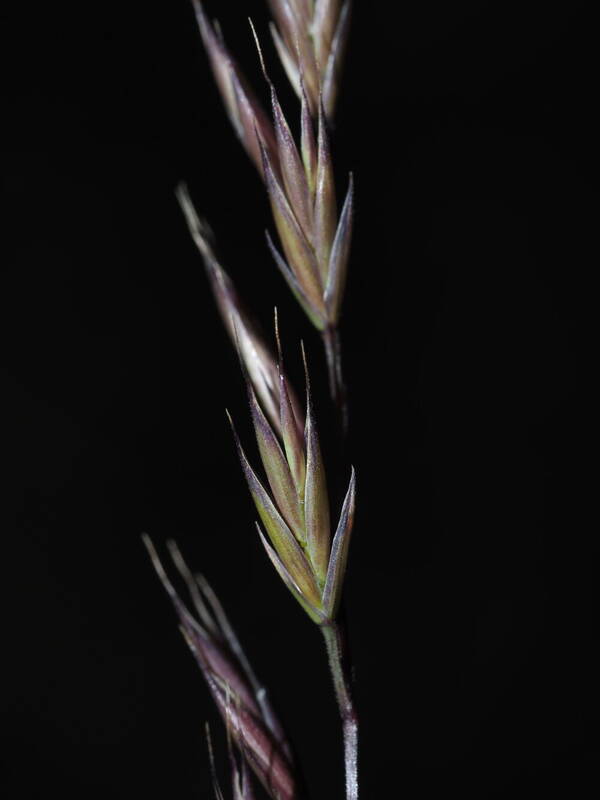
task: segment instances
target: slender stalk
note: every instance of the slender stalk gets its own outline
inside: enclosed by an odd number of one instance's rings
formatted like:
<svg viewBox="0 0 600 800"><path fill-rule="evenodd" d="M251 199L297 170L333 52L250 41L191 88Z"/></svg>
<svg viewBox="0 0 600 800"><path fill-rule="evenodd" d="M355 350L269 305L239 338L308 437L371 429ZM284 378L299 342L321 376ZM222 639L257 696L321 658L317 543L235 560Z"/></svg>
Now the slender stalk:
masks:
<svg viewBox="0 0 600 800"><path fill-rule="evenodd" d="M341 627L337 622L334 621L321 625L326 647L337 702L342 722L344 746L344 753L346 788L346 800L358 800L358 719L351 692L349 672L344 651L344 641Z"/></svg>
<svg viewBox="0 0 600 800"><path fill-rule="evenodd" d="M333 326L329 326L322 331L322 335L326 358L331 396L338 411L343 437L347 434L349 418L346 388L342 371L341 350L341 342L338 328Z"/></svg>

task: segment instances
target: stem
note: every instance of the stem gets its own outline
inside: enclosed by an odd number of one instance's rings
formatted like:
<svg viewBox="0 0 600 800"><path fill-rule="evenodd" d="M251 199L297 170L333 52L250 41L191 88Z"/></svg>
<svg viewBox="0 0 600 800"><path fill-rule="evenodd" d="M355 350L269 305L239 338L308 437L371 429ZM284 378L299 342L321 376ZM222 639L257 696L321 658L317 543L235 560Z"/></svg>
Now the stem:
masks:
<svg viewBox="0 0 600 800"><path fill-rule="evenodd" d="M344 655L344 645L342 631L337 622L332 621L322 625L321 629L324 637L336 697L342 722L344 746L344 752L346 787L346 800L358 800L358 719L351 693L348 669Z"/></svg>
<svg viewBox="0 0 600 800"><path fill-rule="evenodd" d="M341 346L339 331L336 326L329 326L322 331L322 334L326 357L328 372L330 392L332 399L338 410L343 435L345 436L348 428L348 412L346 388L342 371Z"/></svg>

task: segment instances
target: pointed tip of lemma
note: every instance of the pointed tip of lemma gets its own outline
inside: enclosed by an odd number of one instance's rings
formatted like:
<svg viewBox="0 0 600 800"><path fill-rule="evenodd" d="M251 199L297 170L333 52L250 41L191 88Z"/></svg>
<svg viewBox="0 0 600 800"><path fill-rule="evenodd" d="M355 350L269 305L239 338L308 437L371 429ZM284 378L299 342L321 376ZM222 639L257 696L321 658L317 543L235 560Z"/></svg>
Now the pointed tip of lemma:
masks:
<svg viewBox="0 0 600 800"><path fill-rule="evenodd" d="M278 310L277 306L274 306L274 329L278 360L278 370L281 378L283 368L283 353L280 333L279 318Z"/></svg>
<svg viewBox="0 0 600 800"><path fill-rule="evenodd" d="M308 360L305 345L303 339L301 339L300 344L302 359L304 370L307 393L310 393L310 377L308 367Z"/></svg>
<svg viewBox="0 0 600 800"><path fill-rule="evenodd" d="M356 490L356 472L355 467L351 464L350 473L350 477L348 485L348 490L354 498Z"/></svg>
<svg viewBox="0 0 600 800"><path fill-rule="evenodd" d="M177 600L177 594L166 573L155 546L150 537L147 533L142 533L142 541L146 548L155 571L164 588L171 599Z"/></svg>
<svg viewBox="0 0 600 800"><path fill-rule="evenodd" d="M302 358L305 369L307 368L307 362L306 351L304 341L304 339L300 339L300 346Z"/></svg>
<svg viewBox="0 0 600 800"><path fill-rule="evenodd" d="M156 572L157 570L157 563L160 564L158 554L150 536L147 532L143 531L140 535L141 540L143 545L146 550Z"/></svg>
<svg viewBox="0 0 600 800"><path fill-rule="evenodd" d="M175 540L169 537L165 542L166 547L173 560L179 559L183 562L183 557L179 548Z"/></svg>
<svg viewBox="0 0 600 800"><path fill-rule="evenodd" d="M230 425L234 441L235 447L240 457L240 459L243 454L243 450L240 438L238 434L232 417L228 409L225 409L226 415Z"/></svg>
<svg viewBox="0 0 600 800"><path fill-rule="evenodd" d="M203 35L207 32L209 25L201 0L192 0L192 4L195 15L200 28Z"/></svg>
<svg viewBox="0 0 600 800"><path fill-rule="evenodd" d="M256 29L252 20L251 16L248 16L248 20L254 40L255 44L258 54L262 72L265 79L268 84L272 87L272 83L268 75L262 50Z"/></svg>
<svg viewBox="0 0 600 800"><path fill-rule="evenodd" d="M184 198L189 199L189 189L187 183L183 180L177 181L174 191L174 193L177 198Z"/></svg>
<svg viewBox="0 0 600 800"><path fill-rule="evenodd" d="M150 536L147 532L143 531L140 535L143 544L151 557L157 556L156 548Z"/></svg>

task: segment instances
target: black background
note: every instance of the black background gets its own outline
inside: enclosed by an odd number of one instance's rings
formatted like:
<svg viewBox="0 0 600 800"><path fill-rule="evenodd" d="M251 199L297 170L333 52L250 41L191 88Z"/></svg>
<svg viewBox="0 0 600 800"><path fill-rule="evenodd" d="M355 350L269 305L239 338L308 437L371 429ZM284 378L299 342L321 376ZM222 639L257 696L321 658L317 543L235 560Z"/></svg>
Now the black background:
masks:
<svg viewBox="0 0 600 800"><path fill-rule="evenodd" d="M584 3L357 3L334 146L341 193L350 168L356 175L356 238L343 327L352 416L350 454L358 474L358 514L347 595L361 717L363 797L433 798L450 792L473 798L597 796L598 699L592 594L596 533L588 515L593 494L590 384L598 363L592 336L596 312L598 143L596 30ZM155 4L109 2L24 4L3 12L2 158L1 391L8 522L3 549L2 783L7 798L210 798L204 726L210 720L220 765L226 748L220 724L140 542L143 529L159 544L175 536L193 568L203 570L216 588L293 735L313 797L342 797L338 725L319 637L267 564L252 528L253 512L233 450L223 408L229 406L248 445L252 444L241 379L172 190L185 177L199 210L211 220L231 274L269 331L273 305L279 307L290 371L300 384L298 339L306 339L326 447L333 429L318 339L289 297L264 248L264 229L271 224L259 180L228 127L203 54L191 8L185 0ZM245 17L251 13L266 43L265 5L255 2L207 3L248 72L258 80L257 62ZM349 470L329 455L334 486ZM284 86L272 49L265 45L273 75ZM297 112L291 93L281 89L291 119Z"/></svg>

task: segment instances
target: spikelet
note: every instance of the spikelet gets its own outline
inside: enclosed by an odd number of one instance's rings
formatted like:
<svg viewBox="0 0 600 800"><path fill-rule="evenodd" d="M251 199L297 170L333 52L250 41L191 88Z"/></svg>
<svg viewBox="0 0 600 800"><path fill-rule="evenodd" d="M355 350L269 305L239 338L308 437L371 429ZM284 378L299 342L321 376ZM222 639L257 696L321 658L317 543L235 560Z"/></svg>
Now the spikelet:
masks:
<svg viewBox="0 0 600 800"><path fill-rule="evenodd" d="M276 135L278 163L274 162L267 147L261 142L264 176L273 216L283 253L278 252L269 235L267 241L275 262L288 284L314 325L321 331L335 328L339 320L350 251L353 217L353 180L351 174L342 212L338 215L333 167L326 122L322 106L318 119L316 135L304 99L301 111L301 147L298 151L274 89L271 90L274 124Z"/></svg>
<svg viewBox="0 0 600 800"><path fill-rule="evenodd" d="M261 158L259 144L259 136L267 149L274 148L273 129L266 114L226 46L218 25L211 25L205 14L201 3L197 0L193 0L196 16L205 48L208 55L215 80L231 123L239 139L257 168L261 171Z"/></svg>
<svg viewBox="0 0 600 800"><path fill-rule="evenodd" d="M265 340L257 324L241 299L233 282L215 253L214 238L207 222L198 216L185 185L181 184L177 187L176 195L184 214L192 237L202 257L213 293L225 327L243 362L245 370L272 425L279 430L280 418L280 386L279 367L275 356ZM300 403L289 386L291 404L297 421L301 419Z"/></svg>
<svg viewBox="0 0 600 800"><path fill-rule="evenodd" d="M247 374L246 378L252 419L267 486L259 478L249 462L233 425L234 436L242 468L266 535L257 522L259 535L269 557L285 584L316 624L327 624L335 618L341 595L354 515L355 499L355 475L353 470L335 534L331 540L330 513L324 465L316 427L306 360L306 412L304 422L304 435L300 436L289 401L289 385L282 368L280 347L280 437L269 423Z"/></svg>
<svg viewBox="0 0 600 800"><path fill-rule="evenodd" d="M295 800L297 796L297 782L291 760L291 750L282 728L268 700L266 691L258 682L216 595L203 577L191 574L174 543L169 541L169 548L174 562L186 584L196 612L195 617L183 602L170 581L149 538L144 535L143 540L149 552L154 567L177 612L182 633L198 664L230 736L241 756L250 766L273 800ZM241 771L236 762L233 772L235 797L251 800L252 796L246 769Z"/></svg>
<svg viewBox="0 0 600 800"><path fill-rule="evenodd" d="M304 84L311 115L317 116L321 96L328 120L333 118L340 80L340 73L349 31L351 2L339 0L267 0L276 23L271 23L271 34L281 62L291 84L298 96L302 96Z"/></svg>
<svg viewBox="0 0 600 800"><path fill-rule="evenodd" d="M263 66L263 70L270 89L272 122L268 117L226 47L218 29L208 21L200 3L196 0L195 5L201 33L223 101L239 138L264 179L283 256L268 236L268 242L275 261L292 291L315 326L321 331L336 329L339 320L350 249L353 213L353 183L351 174L341 213L338 214L333 167L328 131L325 93L312 98L301 76L299 92L301 102L300 125L300 145L296 143L273 86ZM327 15L324 7L319 13L324 31ZM314 15L323 4L316 3Z"/></svg>

